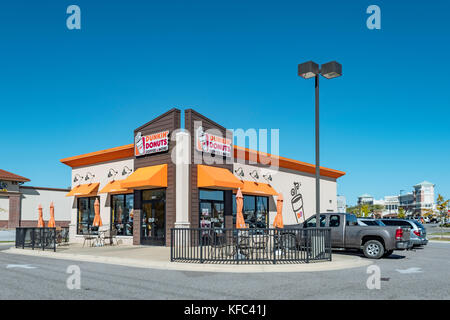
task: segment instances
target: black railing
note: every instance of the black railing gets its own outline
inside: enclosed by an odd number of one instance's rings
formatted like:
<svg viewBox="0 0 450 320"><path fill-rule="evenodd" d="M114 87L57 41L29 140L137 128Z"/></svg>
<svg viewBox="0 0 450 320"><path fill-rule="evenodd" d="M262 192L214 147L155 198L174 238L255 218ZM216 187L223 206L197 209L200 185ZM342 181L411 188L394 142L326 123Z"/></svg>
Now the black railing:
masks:
<svg viewBox="0 0 450 320"><path fill-rule="evenodd" d="M308 263L312 261L331 261L331 230L326 228L282 229L215 229L193 228L171 228L171 261L183 262L247 264L264 263Z"/></svg>
<svg viewBox="0 0 450 320"><path fill-rule="evenodd" d="M42 228L36 227L16 227L16 233L15 248L28 248L46 250L51 250L56 251L57 244L58 245L64 244L69 242L69 228L65 227L61 228L50 228L46 227Z"/></svg>

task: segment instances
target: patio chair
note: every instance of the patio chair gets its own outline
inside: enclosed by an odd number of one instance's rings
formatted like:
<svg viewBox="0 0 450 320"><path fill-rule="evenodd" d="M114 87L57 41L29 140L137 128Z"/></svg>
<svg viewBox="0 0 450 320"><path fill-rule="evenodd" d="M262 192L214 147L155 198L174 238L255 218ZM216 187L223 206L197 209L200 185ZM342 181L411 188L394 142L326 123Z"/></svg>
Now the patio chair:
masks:
<svg viewBox="0 0 450 320"><path fill-rule="evenodd" d="M91 233L92 231L90 227L88 230L88 233L83 235L84 240L83 244L83 248L85 246L86 242L89 242L89 245L92 246L92 242L94 241L94 244L97 240L98 236Z"/></svg>
<svg viewBox="0 0 450 320"><path fill-rule="evenodd" d="M232 240L233 239L228 238L226 233L215 233L214 235L210 235L208 240L211 245L210 248L210 256L215 259L224 259L226 260L234 256L236 247Z"/></svg>
<svg viewBox="0 0 450 320"><path fill-rule="evenodd" d="M251 238L251 251L250 253L251 259L264 259L268 257L269 237L269 235L265 234L256 234L258 235L253 235Z"/></svg>
<svg viewBox="0 0 450 320"><path fill-rule="evenodd" d="M114 244L114 240L116 241L116 245L118 245L118 241L116 237L117 235L117 230L115 229L112 230L110 229L106 230L105 231L102 235L104 245L105 244L105 240L109 240L109 244L112 245Z"/></svg>

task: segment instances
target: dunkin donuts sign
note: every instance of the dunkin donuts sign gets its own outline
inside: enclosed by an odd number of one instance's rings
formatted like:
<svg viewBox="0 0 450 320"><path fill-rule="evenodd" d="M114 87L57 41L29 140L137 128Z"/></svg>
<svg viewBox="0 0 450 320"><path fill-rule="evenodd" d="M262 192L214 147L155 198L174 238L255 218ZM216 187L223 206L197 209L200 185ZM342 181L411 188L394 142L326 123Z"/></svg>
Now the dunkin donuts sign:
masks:
<svg viewBox="0 0 450 320"><path fill-rule="evenodd" d="M169 143L169 131L161 132L144 136L141 135L141 131L137 133L135 139L135 156L140 156L167 151Z"/></svg>
<svg viewBox="0 0 450 320"><path fill-rule="evenodd" d="M196 149L199 151L229 157L231 156L232 144L232 140L223 137L204 132L201 126L196 129Z"/></svg>

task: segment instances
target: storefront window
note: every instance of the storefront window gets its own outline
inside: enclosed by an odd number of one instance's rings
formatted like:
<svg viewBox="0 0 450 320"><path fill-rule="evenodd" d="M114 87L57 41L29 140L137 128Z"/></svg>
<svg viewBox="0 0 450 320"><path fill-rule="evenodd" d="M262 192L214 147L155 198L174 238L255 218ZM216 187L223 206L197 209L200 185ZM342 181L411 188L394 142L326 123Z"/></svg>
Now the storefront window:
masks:
<svg viewBox="0 0 450 320"><path fill-rule="evenodd" d="M89 234L87 233L96 234L98 231L98 227L93 227L92 224L94 220L95 215L94 206L95 200L100 197L86 197L84 198L78 198L77 213L77 223L78 221L77 230L77 234Z"/></svg>
<svg viewBox="0 0 450 320"><path fill-rule="evenodd" d="M153 190L149 189L151 190L143 190L142 193L142 199L143 201L156 200L165 200L165 190L160 189L156 190Z"/></svg>
<svg viewBox="0 0 450 320"><path fill-rule="evenodd" d="M225 228L224 205L224 191L216 190L199 190L200 210L200 217L199 222L201 228Z"/></svg>
<svg viewBox="0 0 450 320"><path fill-rule="evenodd" d="M134 194L121 194L119 195L111 195L111 202L112 204L111 209L111 213L112 229L117 231L117 235L128 236L133 236L133 208Z"/></svg>
<svg viewBox="0 0 450 320"><path fill-rule="evenodd" d="M224 199L224 192L220 190L199 190L199 196L200 200L212 200L223 201Z"/></svg>
<svg viewBox="0 0 450 320"><path fill-rule="evenodd" d="M245 222L251 228L269 228L268 217L268 197L244 195L244 199L243 214ZM236 205L236 198L233 194L233 225L237 224L236 223L236 214L237 210Z"/></svg>

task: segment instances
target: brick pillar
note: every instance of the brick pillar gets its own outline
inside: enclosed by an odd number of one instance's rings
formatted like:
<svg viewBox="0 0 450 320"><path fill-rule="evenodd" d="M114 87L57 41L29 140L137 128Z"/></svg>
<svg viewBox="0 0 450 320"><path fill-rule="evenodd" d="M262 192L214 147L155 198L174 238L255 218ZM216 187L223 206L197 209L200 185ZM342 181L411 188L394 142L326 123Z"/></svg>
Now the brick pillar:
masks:
<svg viewBox="0 0 450 320"><path fill-rule="evenodd" d="M133 217L133 245L140 245L141 241L141 202L142 204L141 197L141 191L139 190L135 190L134 192L134 196Z"/></svg>
<svg viewBox="0 0 450 320"><path fill-rule="evenodd" d="M21 194L9 194L9 215L8 228L13 228L20 227L20 218L21 206L20 208L21 202Z"/></svg>

